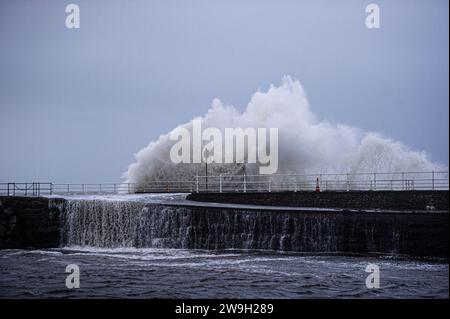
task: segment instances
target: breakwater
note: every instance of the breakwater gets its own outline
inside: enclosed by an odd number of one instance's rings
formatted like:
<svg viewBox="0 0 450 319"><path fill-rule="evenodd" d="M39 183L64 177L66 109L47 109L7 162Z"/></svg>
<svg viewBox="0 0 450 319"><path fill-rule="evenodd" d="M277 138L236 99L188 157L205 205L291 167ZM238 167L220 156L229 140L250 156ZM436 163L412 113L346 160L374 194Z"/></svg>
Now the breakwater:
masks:
<svg viewBox="0 0 450 319"><path fill-rule="evenodd" d="M193 193L188 195L187 198L194 201L256 205L283 206L298 207L325 207L359 209L405 210L421 211L426 210L427 206L431 206L436 210L448 211L449 207L449 191L419 191L340 191L318 192L305 191L293 192L249 192L245 193L241 192L231 193Z"/></svg>
<svg viewBox="0 0 450 319"><path fill-rule="evenodd" d="M197 205L193 202L167 203L147 203L137 201L86 199L0 198L0 219L1 225L0 248L82 246L111 247L151 247L201 249L256 249L312 253L403 254L413 256L427 256L448 258L448 212L369 211L312 209L308 210L268 209L261 207L228 207L209 205Z"/></svg>

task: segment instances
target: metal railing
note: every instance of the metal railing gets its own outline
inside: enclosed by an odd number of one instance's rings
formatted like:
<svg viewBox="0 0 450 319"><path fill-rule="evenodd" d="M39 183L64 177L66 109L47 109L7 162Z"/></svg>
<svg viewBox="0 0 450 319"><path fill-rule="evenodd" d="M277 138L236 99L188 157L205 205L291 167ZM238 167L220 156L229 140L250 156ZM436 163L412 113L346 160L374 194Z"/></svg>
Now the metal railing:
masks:
<svg viewBox="0 0 450 319"><path fill-rule="evenodd" d="M101 183L79 184L53 184L53 194L120 194L143 193L166 193L189 192L193 192L193 187L194 185L192 181L154 181L143 184L133 183Z"/></svg>
<svg viewBox="0 0 450 319"><path fill-rule="evenodd" d="M376 191L445 190L449 190L449 172L396 172L394 173L369 173L335 174L288 174L266 175L230 175L208 176L196 176L191 180L183 180L154 181L146 183L81 183L77 184L69 183L39 183L35 182L27 183L0 183L0 195L13 196L69 195L96 194L123 194L146 193L181 193L204 192L250 192L313 191L317 189L321 191Z"/></svg>
<svg viewBox="0 0 450 319"><path fill-rule="evenodd" d="M11 183L0 183L0 196L34 196L57 195L73 195L96 194L124 194L147 193L179 193L184 192L186 193L194 191L194 185L193 181L155 181L143 184L131 183L40 183L36 182L24 183L9 182Z"/></svg>
<svg viewBox="0 0 450 319"><path fill-rule="evenodd" d="M359 173L337 174L289 174L267 175L231 175L209 176L195 176L195 192L248 192L315 191L316 189L322 191L375 191L440 190L449 190L449 179L448 172L393 172L388 173Z"/></svg>
<svg viewBox="0 0 450 319"><path fill-rule="evenodd" d="M46 193L51 193L52 183L47 182L41 183L43 182L30 182L28 183L0 183L0 195L13 196L39 196Z"/></svg>

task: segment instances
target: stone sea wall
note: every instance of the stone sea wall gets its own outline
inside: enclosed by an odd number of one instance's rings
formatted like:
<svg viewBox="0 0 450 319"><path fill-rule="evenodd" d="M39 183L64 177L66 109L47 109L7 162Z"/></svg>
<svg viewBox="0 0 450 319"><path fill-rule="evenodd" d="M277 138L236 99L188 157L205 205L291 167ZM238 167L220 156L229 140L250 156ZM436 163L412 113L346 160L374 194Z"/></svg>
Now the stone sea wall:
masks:
<svg viewBox="0 0 450 319"><path fill-rule="evenodd" d="M49 199L40 197L16 197L0 196L0 249L9 248L45 248L58 247L60 234L60 225L59 210L55 208L49 208Z"/></svg>
<svg viewBox="0 0 450 319"><path fill-rule="evenodd" d="M122 201L83 199L52 199L32 197L0 197L0 248L54 248L63 246L126 247L149 248L222 249L254 249L316 253L373 254L404 255L419 257L439 257L449 259L449 211L409 211L330 209L306 209L294 210L263 207L233 207L197 205L193 203L143 203L132 201Z"/></svg>
<svg viewBox="0 0 450 319"><path fill-rule="evenodd" d="M265 192L255 193L251 192L245 193L195 193L188 195L187 199L196 201L239 204L260 205L301 207L351 208L352 209L373 209L396 210L426 210L426 206L433 206L435 210L448 211L449 207L449 191L348 191L334 192L330 191L326 192L306 192Z"/></svg>

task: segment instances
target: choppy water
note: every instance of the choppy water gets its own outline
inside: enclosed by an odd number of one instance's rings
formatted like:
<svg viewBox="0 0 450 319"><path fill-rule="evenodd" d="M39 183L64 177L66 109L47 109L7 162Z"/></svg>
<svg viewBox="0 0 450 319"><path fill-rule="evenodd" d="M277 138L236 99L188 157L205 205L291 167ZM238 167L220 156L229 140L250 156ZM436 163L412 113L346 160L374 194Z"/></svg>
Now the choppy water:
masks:
<svg viewBox="0 0 450 319"><path fill-rule="evenodd" d="M87 248L85 247L43 250L0 250L0 298L46 298L50 297L69 298L104 297L129 298L449 298L449 268L447 263L374 257L322 256L306 256L295 254L268 252L224 251L214 252L203 250L163 249L137 249L133 248L109 249ZM66 276L65 269L68 264L77 264L80 269L80 288L69 290L65 284ZM380 268L380 289L366 289L365 281L368 274L365 270L368 264L377 264Z"/></svg>

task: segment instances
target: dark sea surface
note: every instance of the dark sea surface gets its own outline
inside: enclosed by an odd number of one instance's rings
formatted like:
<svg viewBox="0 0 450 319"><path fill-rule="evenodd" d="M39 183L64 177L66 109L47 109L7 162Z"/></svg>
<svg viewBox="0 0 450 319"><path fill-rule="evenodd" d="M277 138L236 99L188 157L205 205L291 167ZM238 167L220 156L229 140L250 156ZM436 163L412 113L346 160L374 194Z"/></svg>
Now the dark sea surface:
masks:
<svg viewBox="0 0 450 319"><path fill-rule="evenodd" d="M232 250L216 251L173 249L140 249L130 248L104 249L85 247L72 247L59 249L37 250L0 250L0 298L7 298L449 298L449 264L437 261L423 261L389 257L312 256L294 254L258 251L238 251ZM80 270L80 289L70 289L66 288L66 267L70 264L77 264ZM376 264L380 270L380 288L368 289L365 282L369 274L365 271L368 264Z"/></svg>

